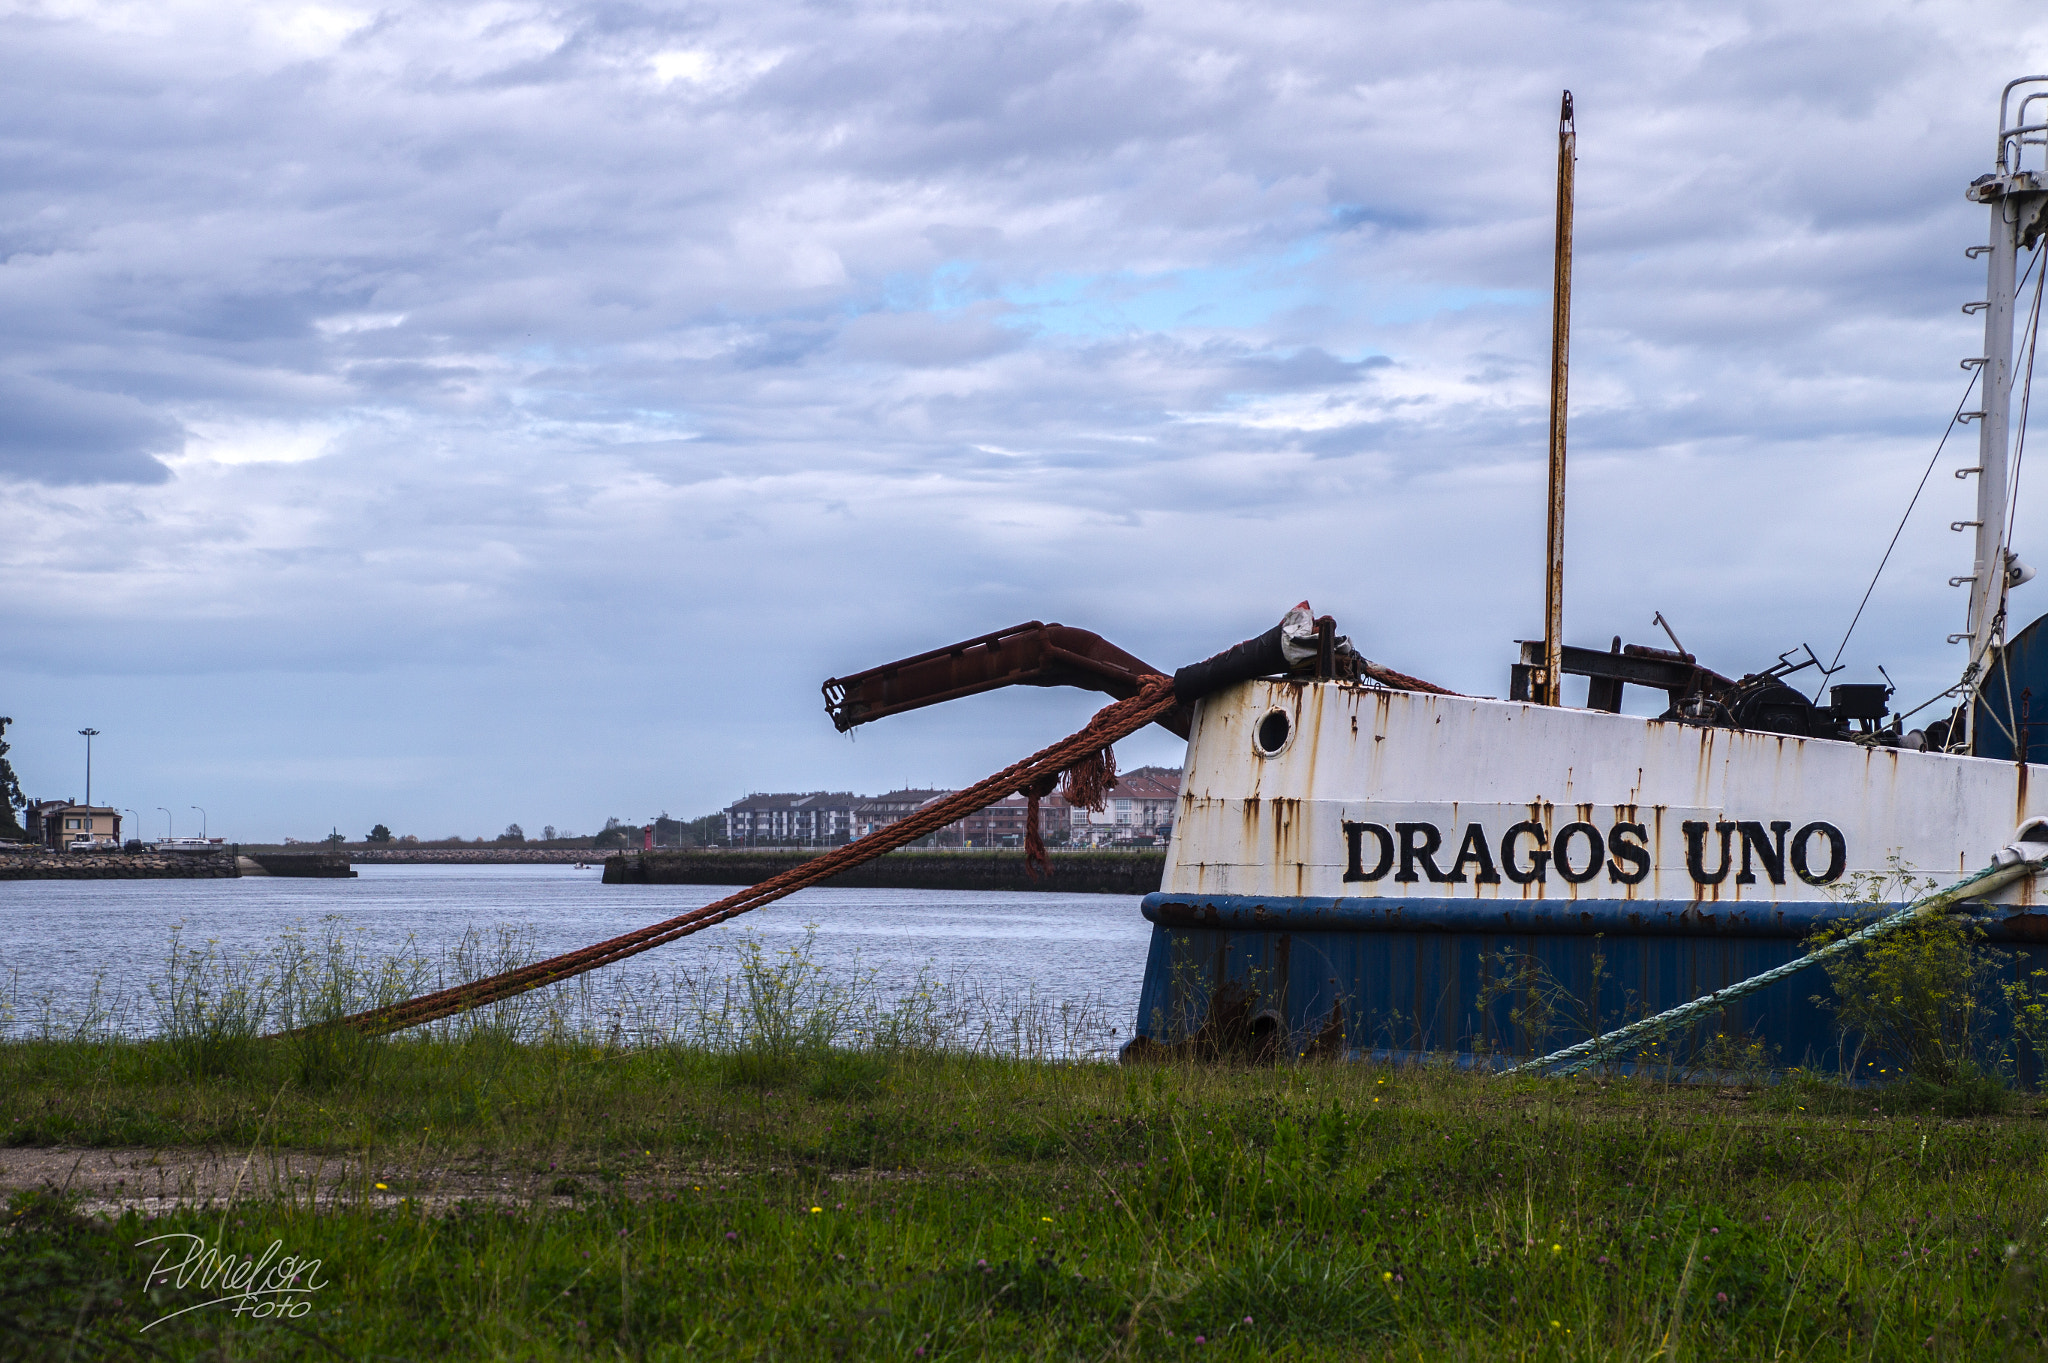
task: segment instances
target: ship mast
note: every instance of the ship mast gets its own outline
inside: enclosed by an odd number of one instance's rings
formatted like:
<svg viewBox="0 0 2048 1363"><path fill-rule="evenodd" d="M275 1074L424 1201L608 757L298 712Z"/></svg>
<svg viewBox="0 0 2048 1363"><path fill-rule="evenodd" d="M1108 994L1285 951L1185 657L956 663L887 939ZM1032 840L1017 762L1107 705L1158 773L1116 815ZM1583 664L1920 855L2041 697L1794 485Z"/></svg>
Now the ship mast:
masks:
<svg viewBox="0 0 2048 1363"><path fill-rule="evenodd" d="M1540 677L1532 677L1532 698L1537 704L1562 705L1562 615L1569 332L1576 137L1572 94L1565 90L1560 110L1554 256L1552 350L1551 355L1544 656Z"/></svg>
<svg viewBox="0 0 2048 1363"><path fill-rule="evenodd" d="M1970 652L1965 672L1962 723L1971 724L1975 696L1988 671L1991 651L2003 641L2006 597L2011 582L2012 556L2006 544L2009 491L2009 401L2011 392L2016 262L2021 247L2032 245L2048 224L2048 193L2041 172L2024 167L2026 147L2048 144L2048 115L2029 123L2029 109L2038 102L2048 109L2048 88L2028 94L2019 101L2017 117L2007 121L2014 90L2033 83L2048 87L2048 76L2035 75L2010 81L2002 91L1995 171L1972 182L1966 197L1991 208L1989 242L1968 252L1988 255L1986 299L1963 306L1966 313L1982 310L1986 318L1983 354L1962 363L1979 367L1980 410L1963 416L1979 421L1979 454L1976 466L1958 470L1956 477L1978 476L1973 572L1950 583L1970 586L1966 631L1949 641L1968 641ZM1953 745L1969 752L1975 734Z"/></svg>

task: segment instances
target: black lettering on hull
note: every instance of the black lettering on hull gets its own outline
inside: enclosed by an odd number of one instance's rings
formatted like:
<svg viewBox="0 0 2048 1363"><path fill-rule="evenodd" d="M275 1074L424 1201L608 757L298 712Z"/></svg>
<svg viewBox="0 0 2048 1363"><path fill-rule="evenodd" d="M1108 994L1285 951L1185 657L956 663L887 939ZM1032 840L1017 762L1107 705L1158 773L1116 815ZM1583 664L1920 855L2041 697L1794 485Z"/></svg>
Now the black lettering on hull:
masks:
<svg viewBox="0 0 2048 1363"><path fill-rule="evenodd" d="M1601 871L1606 854L1603 836L1598 829L1589 823L1573 822L1560 829L1553 842L1552 853L1554 863L1561 877L1569 883L1581 884L1590 880ZM1574 868L1572 848L1575 841L1587 843L1588 851L1582 868Z"/></svg>
<svg viewBox="0 0 2048 1363"><path fill-rule="evenodd" d="M1468 826L1447 880L1454 883L1465 883L1464 869L1469 865L1477 866L1472 878L1475 883L1496 884L1500 882L1500 876L1493 860L1485 831L1481 825L1475 823Z"/></svg>
<svg viewBox="0 0 2048 1363"><path fill-rule="evenodd" d="M1719 863L1711 872L1705 866L1705 841L1710 825L1704 822L1688 821L1681 825L1686 841L1686 860L1688 872L1694 882L1703 885L1717 885L1726 879L1729 871L1731 837L1738 826L1733 822L1723 821L1715 823L1711 828L1719 836Z"/></svg>
<svg viewBox="0 0 2048 1363"><path fill-rule="evenodd" d="M1416 882L1419 878L1415 869L1418 862L1431 883L1445 883L1449 877L1436 866L1434 858L1442 842L1441 834L1435 825L1426 823L1397 823L1394 828L1399 840L1400 867L1394 878L1399 882Z"/></svg>
<svg viewBox="0 0 2048 1363"><path fill-rule="evenodd" d="M1518 884L1545 883L1550 853L1546 847L1547 836L1541 824L1531 821L1525 821L1510 828L1503 838L1501 848L1501 864L1510 880ZM1517 841L1524 837L1533 838L1535 850L1530 852L1528 863L1525 867L1517 861Z"/></svg>
<svg viewBox="0 0 2048 1363"><path fill-rule="evenodd" d="M1647 846L1648 832L1647 827L1639 823L1617 822L1609 833L1608 846L1611 854L1608 870L1610 880L1623 885L1639 884L1648 877L1651 867L1651 857Z"/></svg>
<svg viewBox="0 0 2048 1363"><path fill-rule="evenodd" d="M1842 832L1831 824L1817 820L1800 829L1791 844L1791 860L1795 873L1810 885L1826 885L1840 878L1846 867L1846 843ZM1811 866L1811 839L1818 834L1828 845L1828 861L1824 869L1816 873Z"/></svg>
<svg viewBox="0 0 2048 1363"><path fill-rule="evenodd" d="M1767 837L1763 825L1756 821L1739 821L1736 826L1741 840L1741 869L1736 878L1737 884L1753 884L1758 880L1752 868L1752 855L1762 865L1772 884L1781 885L1785 883L1786 836L1792 825L1788 820L1774 820L1770 825L1771 834L1775 835L1775 842Z"/></svg>
<svg viewBox="0 0 2048 1363"><path fill-rule="evenodd" d="M1343 882L1374 883L1389 877L1400 883L1497 884L1504 878L1517 885L1546 884L1552 869L1568 884L1586 884L1604 872L1609 883L1631 887L1646 881L1654 868L1646 825L1617 820L1606 833L1587 821L1566 824L1552 837L1540 822L1522 821L1509 827L1498 843L1498 860L1483 824L1467 824L1448 871L1438 864L1445 836L1437 824L1403 821L1392 826L1346 819L1341 822L1348 857ZM1791 820L1682 822L1687 873L1695 885L1746 884L1786 884L1787 869L1808 885L1825 886L1842 878L1847 866L1846 838L1839 828L1825 821L1811 821L1792 834Z"/></svg>
<svg viewBox="0 0 2048 1363"><path fill-rule="evenodd" d="M1349 882L1375 882L1383 878L1391 867L1394 855L1394 840L1385 826L1374 823L1362 823L1345 820L1342 825L1347 844L1348 864L1342 880ZM1363 867L1363 839L1369 834L1375 839L1377 860L1370 871Z"/></svg>

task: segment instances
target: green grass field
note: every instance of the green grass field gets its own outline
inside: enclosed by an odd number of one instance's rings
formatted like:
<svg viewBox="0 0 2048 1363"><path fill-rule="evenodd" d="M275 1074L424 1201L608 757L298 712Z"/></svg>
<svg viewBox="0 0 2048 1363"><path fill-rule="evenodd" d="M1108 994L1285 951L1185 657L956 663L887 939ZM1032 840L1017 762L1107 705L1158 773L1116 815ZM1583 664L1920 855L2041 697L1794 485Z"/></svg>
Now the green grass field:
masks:
<svg viewBox="0 0 2048 1363"><path fill-rule="evenodd" d="M80 1211L74 1189L16 1194L0 1237L0 1347L20 1358L1196 1358L2019 1359L2042 1355L2048 1154L2040 1113L2019 1101L2001 1115L1960 1120L1914 1109L1913 1095L1794 1082L1737 1091L1630 1080L1520 1081L1433 1069L1321 1064L1272 1068L1133 1067L804 1048L779 1053L514 1041L482 1032L470 1038L350 1045L315 1054L292 1042L251 1042L209 1059L163 1042L19 1041L0 1046L0 1131L13 1154L52 1147L213 1153L251 1175L233 1205L158 1215ZM159 1317L231 1293L145 1278L171 1232L232 1254L298 1256L304 1314L277 1320L248 1298ZM325 1163L326 1182L281 1185L263 1176L286 1156Z"/></svg>

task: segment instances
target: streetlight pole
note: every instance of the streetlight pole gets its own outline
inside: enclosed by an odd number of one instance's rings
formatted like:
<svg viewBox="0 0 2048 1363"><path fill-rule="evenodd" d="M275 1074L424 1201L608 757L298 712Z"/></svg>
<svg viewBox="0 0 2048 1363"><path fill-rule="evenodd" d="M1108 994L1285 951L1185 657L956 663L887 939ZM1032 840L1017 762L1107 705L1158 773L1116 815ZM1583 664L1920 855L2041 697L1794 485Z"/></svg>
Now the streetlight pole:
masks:
<svg viewBox="0 0 2048 1363"><path fill-rule="evenodd" d="M201 807L195 805L190 807L202 813L202 840L206 840L207 828L207 818L206 811Z"/></svg>
<svg viewBox="0 0 2048 1363"><path fill-rule="evenodd" d="M86 761L85 804L88 810L91 806L91 740L101 732L95 728L87 727L76 731L86 739Z"/></svg>
<svg viewBox="0 0 2048 1363"><path fill-rule="evenodd" d="M139 842L140 836L140 822L138 813L132 809L124 809L123 812L131 817L131 826L132 834Z"/></svg>
<svg viewBox="0 0 2048 1363"><path fill-rule="evenodd" d="M165 812L167 817L167 829L166 840L172 839L173 819L171 813L167 807L157 807L161 812Z"/></svg>

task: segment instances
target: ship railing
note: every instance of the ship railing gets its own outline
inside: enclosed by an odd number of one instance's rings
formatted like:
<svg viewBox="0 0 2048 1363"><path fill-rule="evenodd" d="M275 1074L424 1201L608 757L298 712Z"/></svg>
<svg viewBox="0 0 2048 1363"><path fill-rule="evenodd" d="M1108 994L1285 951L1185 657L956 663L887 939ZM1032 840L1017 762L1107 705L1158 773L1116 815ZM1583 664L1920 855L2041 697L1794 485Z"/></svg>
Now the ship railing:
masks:
<svg viewBox="0 0 2048 1363"><path fill-rule="evenodd" d="M2048 75L2030 75L2008 82L2001 95L2000 126L1996 158L1999 174L2018 173L2026 170L2025 160L2027 146L2043 146L2043 170L2048 172L2048 121L2029 122L2031 108L2037 101L2043 105L2043 113L2048 115L2048 89L2031 91L2020 97L2015 120L2008 124L2008 113L2015 90L2031 85L2048 86Z"/></svg>

